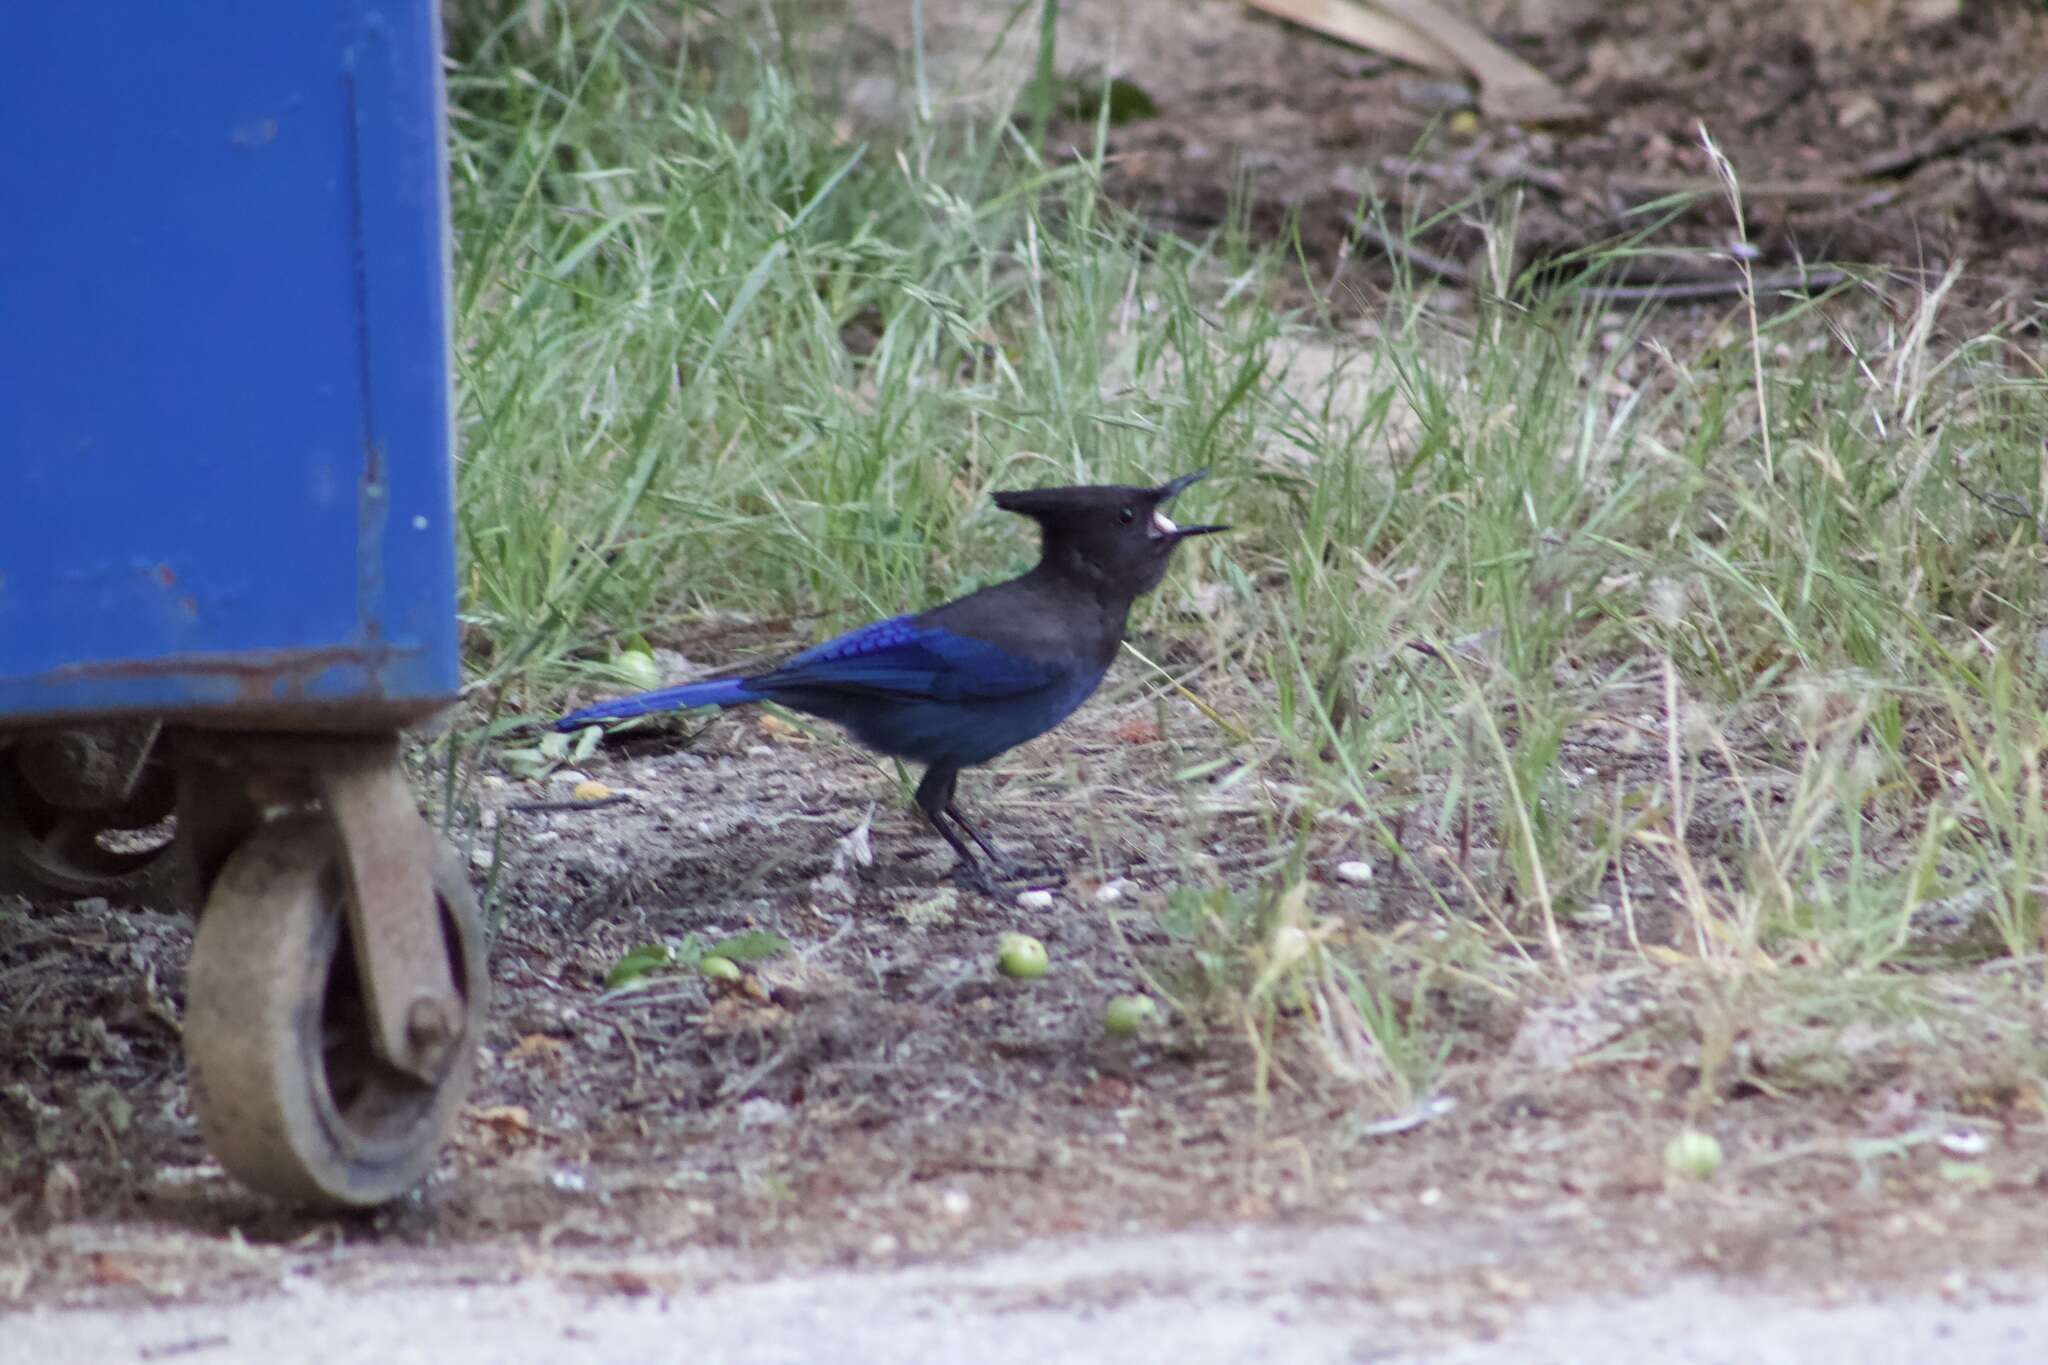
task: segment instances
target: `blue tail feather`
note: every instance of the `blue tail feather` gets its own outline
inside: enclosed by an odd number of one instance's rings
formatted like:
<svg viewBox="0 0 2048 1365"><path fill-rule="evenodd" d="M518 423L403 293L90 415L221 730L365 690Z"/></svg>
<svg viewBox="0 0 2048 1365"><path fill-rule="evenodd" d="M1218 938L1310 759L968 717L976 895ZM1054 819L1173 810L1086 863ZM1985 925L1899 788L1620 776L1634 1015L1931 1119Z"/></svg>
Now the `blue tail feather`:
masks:
<svg viewBox="0 0 2048 1365"><path fill-rule="evenodd" d="M665 688L599 703L573 713L557 721L553 728L558 731L571 731L588 726L661 712L716 705L721 706L742 704L762 700L761 695L746 690L746 679L718 679Z"/></svg>

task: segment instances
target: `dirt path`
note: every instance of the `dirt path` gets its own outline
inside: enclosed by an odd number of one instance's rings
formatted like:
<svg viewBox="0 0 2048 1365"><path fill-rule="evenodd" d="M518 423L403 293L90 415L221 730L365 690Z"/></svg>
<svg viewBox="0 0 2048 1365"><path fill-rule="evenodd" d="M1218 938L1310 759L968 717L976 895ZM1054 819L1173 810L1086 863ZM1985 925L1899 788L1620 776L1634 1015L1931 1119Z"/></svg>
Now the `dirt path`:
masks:
<svg viewBox="0 0 2048 1365"><path fill-rule="evenodd" d="M1191 1365L1265 1358L1282 1342L1291 1362L1428 1360L1483 1365L1740 1362L2033 1362L2048 1358L2048 1315L2033 1298L2048 1282L1812 1301L1749 1292L1696 1275L1669 1281L1639 1296L1574 1298L1535 1306L1514 1301L1511 1257L1475 1238L1471 1227L1381 1225L1307 1231L1270 1228L1123 1238L1031 1248L960 1264L720 1282L712 1258L697 1253L563 1273L518 1272L420 1285L418 1265L343 1287L284 1278L274 1292L236 1304L20 1314L5 1322L10 1359L49 1364L141 1360L346 1362L647 1361L687 1357L706 1362L876 1362L977 1360L982 1365L1106 1359Z"/></svg>

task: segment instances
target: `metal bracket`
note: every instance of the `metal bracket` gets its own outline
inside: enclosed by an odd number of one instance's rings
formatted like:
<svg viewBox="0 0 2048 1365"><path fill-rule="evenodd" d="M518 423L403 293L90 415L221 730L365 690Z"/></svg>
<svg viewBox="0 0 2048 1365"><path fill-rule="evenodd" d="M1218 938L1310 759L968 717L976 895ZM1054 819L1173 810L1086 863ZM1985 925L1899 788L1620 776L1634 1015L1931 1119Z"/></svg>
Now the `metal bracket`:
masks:
<svg viewBox="0 0 2048 1365"><path fill-rule="evenodd" d="M374 1047L386 1061L429 1082L437 1079L452 1049L462 1042L464 1013L450 966L433 883L433 833L417 811L402 765L395 735L328 744L311 778L340 832L348 890L348 917L358 968L370 1012Z"/></svg>

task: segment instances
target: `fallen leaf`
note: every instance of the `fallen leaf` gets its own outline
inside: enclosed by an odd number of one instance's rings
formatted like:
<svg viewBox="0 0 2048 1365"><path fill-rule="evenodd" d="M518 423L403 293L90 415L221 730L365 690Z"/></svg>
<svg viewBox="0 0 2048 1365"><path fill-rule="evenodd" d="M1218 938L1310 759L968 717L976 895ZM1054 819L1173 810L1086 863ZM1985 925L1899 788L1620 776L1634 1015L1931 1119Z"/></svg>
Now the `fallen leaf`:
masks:
<svg viewBox="0 0 2048 1365"><path fill-rule="evenodd" d="M648 1276L638 1271L623 1268L612 1271L609 1278L613 1289L627 1297L644 1297L656 1293L656 1285Z"/></svg>
<svg viewBox="0 0 2048 1365"><path fill-rule="evenodd" d="M1132 1087L1128 1081L1113 1076L1099 1076L1080 1091L1078 1098L1085 1104L1100 1108L1113 1109L1123 1106L1131 1097Z"/></svg>
<svg viewBox="0 0 2048 1365"><path fill-rule="evenodd" d="M742 991L735 991L721 996L711 1004L704 1017L703 1032L715 1036L742 1033L763 1033L777 1030L788 1024L787 1012L772 1004L759 1004Z"/></svg>
<svg viewBox="0 0 2048 1365"><path fill-rule="evenodd" d="M1155 719L1140 716L1128 718L1117 727L1114 733L1117 740L1126 744L1146 744L1160 741L1163 732Z"/></svg>
<svg viewBox="0 0 2048 1365"><path fill-rule="evenodd" d="M1403 22L1347 0L1248 0L1252 7L1339 40L1427 70L1451 73L1462 70L1462 63L1445 48Z"/></svg>
<svg viewBox="0 0 2048 1365"><path fill-rule="evenodd" d="M515 1136L532 1134L531 1113L526 1107L514 1104L502 1104L476 1109L470 1116L473 1122L492 1129L505 1136Z"/></svg>
<svg viewBox="0 0 2048 1365"><path fill-rule="evenodd" d="M95 1284L105 1286L128 1285L145 1285L144 1277L138 1269L130 1263L105 1252L95 1251L88 1254L85 1259L88 1275Z"/></svg>
<svg viewBox="0 0 2048 1365"><path fill-rule="evenodd" d="M562 1065L571 1044L566 1040L540 1033L523 1036L508 1055L509 1060L528 1065L535 1065L551 1071Z"/></svg>

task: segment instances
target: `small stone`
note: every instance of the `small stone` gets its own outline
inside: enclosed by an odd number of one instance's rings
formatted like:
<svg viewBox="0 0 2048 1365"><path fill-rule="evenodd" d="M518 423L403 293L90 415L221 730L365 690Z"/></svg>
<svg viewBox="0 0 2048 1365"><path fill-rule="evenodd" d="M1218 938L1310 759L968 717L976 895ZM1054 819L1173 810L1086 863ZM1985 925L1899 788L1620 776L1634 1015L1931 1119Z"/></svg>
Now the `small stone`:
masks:
<svg viewBox="0 0 2048 1365"><path fill-rule="evenodd" d="M1333 874L1341 881L1355 885L1363 885L1371 882L1374 877L1374 870L1371 863L1363 860L1347 860L1337 864Z"/></svg>
<svg viewBox="0 0 2048 1365"><path fill-rule="evenodd" d="M1990 1141L1983 1133L1968 1129L1954 1129L1942 1133L1938 1139L1938 1145L1946 1152L1957 1157L1972 1157L1981 1155L1989 1149Z"/></svg>
<svg viewBox="0 0 2048 1365"><path fill-rule="evenodd" d="M744 1101L736 1107L735 1114L742 1128L769 1127L784 1123L789 1117L789 1108L786 1104L764 1097L755 1097Z"/></svg>
<svg viewBox="0 0 2048 1365"><path fill-rule="evenodd" d="M973 1204L971 1197L964 1191L957 1189L948 1189L940 1196L940 1210L948 1218L954 1221L962 1221L971 1213Z"/></svg>
<svg viewBox="0 0 2048 1365"><path fill-rule="evenodd" d="M1043 911L1049 909L1054 903L1054 895L1050 890L1040 889L1028 889L1017 894L1016 902L1019 908L1029 911Z"/></svg>
<svg viewBox="0 0 2048 1365"><path fill-rule="evenodd" d="M579 801L599 801L608 797L613 793L605 783L592 779L587 779L576 784L571 793L572 798Z"/></svg>
<svg viewBox="0 0 2048 1365"><path fill-rule="evenodd" d="M894 1234L882 1233L873 1238L868 1245L869 1255L879 1258L884 1258L894 1256L900 1247L899 1239Z"/></svg>

